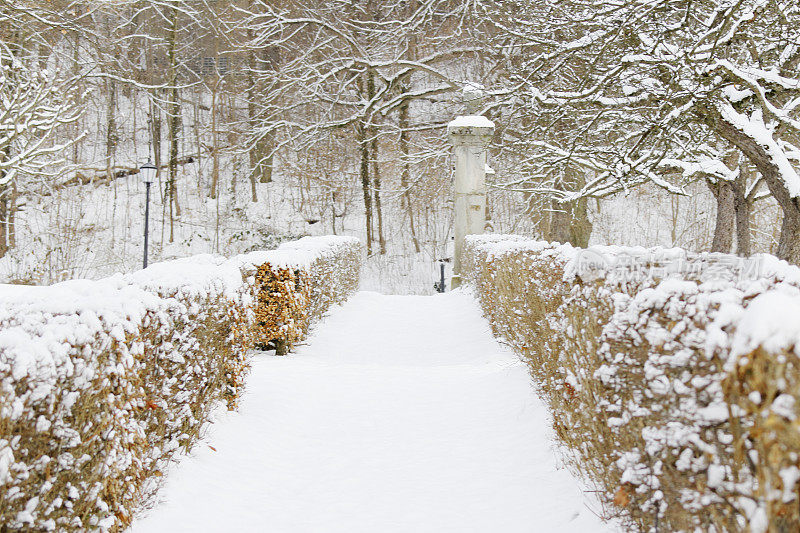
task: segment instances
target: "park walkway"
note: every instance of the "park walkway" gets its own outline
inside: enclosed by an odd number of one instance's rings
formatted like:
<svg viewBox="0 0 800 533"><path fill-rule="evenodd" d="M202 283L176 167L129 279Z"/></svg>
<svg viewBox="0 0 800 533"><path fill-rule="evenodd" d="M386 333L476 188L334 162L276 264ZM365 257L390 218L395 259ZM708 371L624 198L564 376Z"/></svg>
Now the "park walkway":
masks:
<svg viewBox="0 0 800 533"><path fill-rule="evenodd" d="M205 439L168 474L156 506L134 524L133 532L418 532L583 532L608 531L590 509L592 503L569 472L559 468L549 435L547 412L532 390L525 366L493 339L472 297L458 291L436 296L390 296L360 292L318 325L304 346L288 357L256 356L239 412L220 413Z"/></svg>

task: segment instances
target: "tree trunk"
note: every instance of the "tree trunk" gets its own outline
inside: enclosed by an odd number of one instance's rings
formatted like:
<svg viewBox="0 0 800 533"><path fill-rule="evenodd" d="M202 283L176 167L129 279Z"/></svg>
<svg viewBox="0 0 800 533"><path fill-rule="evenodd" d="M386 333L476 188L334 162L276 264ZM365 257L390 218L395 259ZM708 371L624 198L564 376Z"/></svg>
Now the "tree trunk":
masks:
<svg viewBox="0 0 800 533"><path fill-rule="evenodd" d="M16 221L18 190L17 189L16 183L12 183L11 186L10 202L8 217L9 222L8 227L8 247L13 249L16 245Z"/></svg>
<svg viewBox="0 0 800 533"><path fill-rule="evenodd" d="M784 217L778 244L777 256L794 264L800 264L800 201L790 195L780 169L763 146L737 127L725 120L716 108L699 109L700 118L720 136L741 150L744 155L762 175L770 192L782 209Z"/></svg>
<svg viewBox="0 0 800 533"><path fill-rule="evenodd" d="M411 102L410 97L404 97L399 109L399 127L400 131L399 144L402 162L401 183L402 192L401 201L401 208L405 206L408 216L412 241L414 245L415 252L420 253L421 247L416 233L414 207L410 191L411 185L411 171L410 148L409 114ZM415 32L408 32L406 55L408 60L417 61L417 36ZM407 0L405 17L411 18L419 7L419 0ZM405 78L401 81L399 88L401 95L406 95L410 89L409 79Z"/></svg>
<svg viewBox="0 0 800 533"><path fill-rule="evenodd" d="M553 242L568 243L570 239L570 216L568 210L568 205L559 203L555 200L551 200L551 206L550 223L546 240Z"/></svg>
<svg viewBox="0 0 800 533"><path fill-rule="evenodd" d="M181 115L181 107L177 88L172 88L172 101L170 123L170 156L169 165L171 189L171 198L174 204L176 217L182 216L177 194L177 177L179 153L179 136L182 124Z"/></svg>
<svg viewBox="0 0 800 533"><path fill-rule="evenodd" d="M377 126L373 124L369 127L371 160L372 166L374 203L377 220L377 228L380 253L385 255L386 251L386 243L383 231L383 225L381 199L380 194L381 186L379 164L379 152ZM375 79L373 73L369 71L367 83L367 96L370 101L375 97Z"/></svg>
<svg viewBox="0 0 800 533"><path fill-rule="evenodd" d="M0 169L0 258L4 257L10 247L10 232L11 202L11 185L8 183L2 183L6 176L6 172ZM10 145L6 145L0 152L0 161L6 161L9 157L11 153L11 149Z"/></svg>
<svg viewBox="0 0 800 533"><path fill-rule="evenodd" d="M7 184L0 184L0 258L5 256L9 248L9 203L10 189Z"/></svg>
<svg viewBox="0 0 800 533"><path fill-rule="evenodd" d="M719 180L716 184L708 184L715 196L717 208L715 229L711 249L712 252L730 253L732 248L734 232L735 216L734 187L730 181L723 180Z"/></svg>
<svg viewBox="0 0 800 533"><path fill-rule="evenodd" d="M381 201L380 193L381 187L379 168L377 159L378 155L378 150L377 141L374 137L372 142L373 168L373 183L375 202L375 208L377 219L377 225L379 246L381 254L386 254L386 242L383 230L383 225Z"/></svg>
<svg viewBox="0 0 800 533"><path fill-rule="evenodd" d="M737 254L743 257L747 257L751 255L751 241L750 224L751 204L747 196L747 185L749 173L746 168L748 164L740 158L739 175L732 185L735 216L736 230Z"/></svg>
<svg viewBox="0 0 800 533"><path fill-rule="evenodd" d="M73 75L77 77L80 73L80 40L81 32L75 32L73 50ZM72 164L77 165L79 161L79 144L77 141L72 144ZM78 138L81 133L81 128L80 121L76 120L73 129L74 138Z"/></svg>
<svg viewBox="0 0 800 533"><path fill-rule="evenodd" d="M588 216L588 199L582 198L575 201L566 203L551 200L551 213L546 235L546 240L564 243L569 243L577 247L587 248L591 236L592 226ZM562 181L557 181L555 186L556 190L564 190L575 191L580 190L584 183L583 174L567 169L564 174L566 179Z"/></svg>
<svg viewBox="0 0 800 533"><path fill-rule="evenodd" d="M106 161L109 174L111 173L110 170L114 165L113 160L118 140L116 122L116 83L112 80L107 80L107 113L106 122L107 126L106 145Z"/></svg>
<svg viewBox="0 0 800 533"><path fill-rule="evenodd" d="M150 115L152 131L151 133L152 141L152 150L153 162L157 169L157 174L160 180L161 174L160 170L162 162L161 152L162 134L162 124L161 111L157 104L153 101L156 99L156 95L154 94L150 104L151 117ZM159 189L161 193L161 202L164 203L164 197L160 182L159 180Z"/></svg>
<svg viewBox="0 0 800 533"><path fill-rule="evenodd" d="M212 181L209 193L210 198L216 199L218 195L219 183L219 147L217 131L217 101L218 97L217 88L215 84L212 90L211 113L211 119L212 155Z"/></svg>
<svg viewBox="0 0 800 533"><path fill-rule="evenodd" d="M169 142L169 162L168 193L170 225L170 231L169 242L174 242L174 218L181 216L179 203L177 199L177 182L178 138L180 123L181 103L180 105L177 72L176 44L177 34L177 10L174 6L171 10L168 37L168 56L170 72L170 93L168 118L169 126L168 130Z"/></svg>
<svg viewBox="0 0 800 533"><path fill-rule="evenodd" d="M569 242L574 246L584 248L588 247L593 227L589 219L588 210L588 198L583 197L569 204L569 206L564 206L568 211L570 222L570 237ZM584 186L586 182L584 170L568 169L566 171L570 191L580 191Z"/></svg>
<svg viewBox="0 0 800 533"><path fill-rule="evenodd" d="M170 220L170 233L169 242L174 242L174 218L180 217L180 209L177 197L177 183L176 185L178 167L177 163L178 159L178 133L180 121L180 104L178 101L178 90L176 86L171 89L169 120L169 131L168 129L169 140L168 183L169 206Z"/></svg>
<svg viewBox="0 0 800 533"><path fill-rule="evenodd" d="M202 97L205 92L202 86L198 86L196 90L195 101L193 107L193 128L195 140L195 146L197 154L197 185L198 191L201 191L204 185L203 174L203 164L202 157L203 147L201 133L201 105Z"/></svg>
<svg viewBox="0 0 800 533"><path fill-rule="evenodd" d="M274 159L273 152L275 148L275 132L269 130L258 138L250 154L251 168L260 183L272 183ZM270 91L258 85L251 73L250 80L250 88L252 92L249 96L249 111L251 128L255 131L259 126L258 110L254 103L259 99L265 105L269 106L271 96ZM273 46L262 50L265 67L273 71L278 68L280 61L280 48ZM255 53L250 53L250 60L252 67L251 72L258 68Z"/></svg>
<svg viewBox="0 0 800 533"><path fill-rule="evenodd" d="M582 248L588 247L593 227L589 219L588 212L588 198L580 198L571 206L570 243L574 246Z"/></svg>
<svg viewBox="0 0 800 533"><path fill-rule="evenodd" d="M373 216L372 209L372 196L370 188L369 163L370 159L369 148L369 143L367 137L367 128L365 123L362 119L357 128L357 134L360 152L360 176L363 192L365 211L366 239L367 255L371 254L371 247L373 239L373 229L372 220Z"/></svg>
<svg viewBox="0 0 800 533"><path fill-rule="evenodd" d="M259 126L256 100L258 93L257 83L254 74L257 68L256 53L252 49L248 51L247 58L248 63L247 82L248 120L251 134L255 132ZM261 159L259 152L260 144L260 139L253 144L249 151L250 172L252 201L257 203L257 191L256 182L261 181L261 177L259 164ZM248 42L252 42L254 38L254 32L251 26L246 31ZM250 9L253 9L254 2L249 2Z"/></svg>
<svg viewBox="0 0 800 533"><path fill-rule="evenodd" d="M373 218L372 197L370 179L370 157L369 128L366 117L362 117L358 122L356 126L356 134L360 155L360 167L359 172L364 200L365 212L366 245L368 257L372 253L373 231ZM363 75L358 77L358 89L360 94L364 96L364 80Z"/></svg>
<svg viewBox="0 0 800 533"><path fill-rule="evenodd" d="M399 127L400 131L399 142L399 146L401 154L402 169L401 176L401 188L403 192L401 198L401 206L406 209L409 219L411 235L416 253L420 253L421 249L416 233L415 226L413 206L410 193L410 171L409 128L409 101L405 99L399 109ZM400 91L406 92L405 84L404 84Z"/></svg>
<svg viewBox="0 0 800 533"><path fill-rule="evenodd" d="M784 217L781 229L777 253L778 257L784 259L793 264L800 265L800 206L797 199L793 199L793 207L784 210Z"/></svg>

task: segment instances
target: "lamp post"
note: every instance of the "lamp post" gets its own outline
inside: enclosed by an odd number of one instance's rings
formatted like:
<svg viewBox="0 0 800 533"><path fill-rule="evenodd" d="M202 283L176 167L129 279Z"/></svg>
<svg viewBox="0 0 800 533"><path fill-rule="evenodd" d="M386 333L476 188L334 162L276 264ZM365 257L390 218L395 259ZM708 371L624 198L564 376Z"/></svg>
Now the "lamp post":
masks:
<svg viewBox="0 0 800 533"><path fill-rule="evenodd" d="M148 264L148 247L149 205L150 189L151 185L155 179L157 170L157 169L148 158L147 162L139 168L142 181L146 184L146 203L145 214L144 237L144 247L143 268L147 268Z"/></svg>

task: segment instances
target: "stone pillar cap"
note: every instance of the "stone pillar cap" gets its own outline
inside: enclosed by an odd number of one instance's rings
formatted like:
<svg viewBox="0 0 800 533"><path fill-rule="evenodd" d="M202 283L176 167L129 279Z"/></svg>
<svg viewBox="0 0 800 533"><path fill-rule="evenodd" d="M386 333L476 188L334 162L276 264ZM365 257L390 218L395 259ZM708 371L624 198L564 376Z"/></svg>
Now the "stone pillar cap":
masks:
<svg viewBox="0 0 800 533"><path fill-rule="evenodd" d="M448 133L453 133L455 129L473 128L478 130L489 129L494 130L495 124L487 118L481 115L468 115L466 116L458 116L448 124ZM477 131L476 134L484 134L484 131Z"/></svg>
<svg viewBox="0 0 800 533"><path fill-rule="evenodd" d="M478 115L469 115L467 116L459 116L448 124L447 130L450 140L455 144L484 144L490 140L494 133L495 127L494 123L486 117Z"/></svg>

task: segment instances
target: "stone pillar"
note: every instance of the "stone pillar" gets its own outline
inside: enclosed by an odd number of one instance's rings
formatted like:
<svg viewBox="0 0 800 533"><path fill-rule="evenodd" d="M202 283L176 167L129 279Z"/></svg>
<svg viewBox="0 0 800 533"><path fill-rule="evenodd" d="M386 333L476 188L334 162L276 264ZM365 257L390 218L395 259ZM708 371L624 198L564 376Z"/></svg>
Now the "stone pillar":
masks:
<svg viewBox="0 0 800 533"><path fill-rule="evenodd" d="M459 116L448 124L448 136L455 149L455 182L454 186L455 196L454 212L455 224L454 234L455 242L454 267L451 288L457 288L461 282L461 268L465 235L483 234L486 221L486 187L485 180L486 172L487 150L494 133L494 125L488 118L478 115Z"/></svg>

